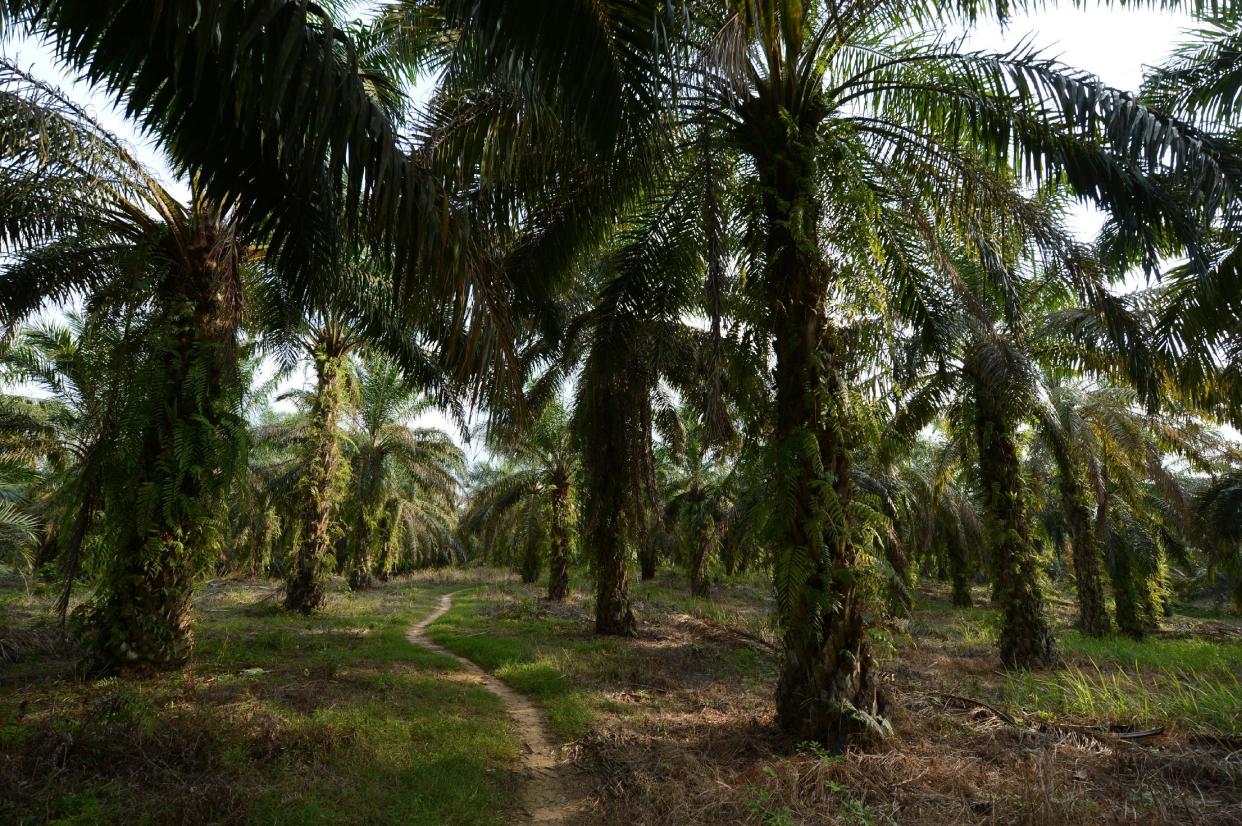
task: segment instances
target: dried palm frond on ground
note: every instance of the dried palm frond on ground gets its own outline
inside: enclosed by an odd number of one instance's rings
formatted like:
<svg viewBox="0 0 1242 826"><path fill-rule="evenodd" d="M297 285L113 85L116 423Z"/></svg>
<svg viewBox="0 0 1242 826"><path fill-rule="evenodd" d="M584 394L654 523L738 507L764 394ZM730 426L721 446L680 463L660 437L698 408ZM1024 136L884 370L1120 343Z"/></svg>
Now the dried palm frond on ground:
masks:
<svg viewBox="0 0 1242 826"><path fill-rule="evenodd" d="M555 663L569 685L581 690L594 710L591 724L567 746L596 785L599 805L583 823L652 826L703 824L1037 824L1135 823L1150 824L1236 824L1242 822L1242 751L1230 747L1230 738L1173 720L1164 726L1137 726L1009 706L1016 688L998 666L980 610L964 616L952 613L934 590L926 594L887 662L886 688L894 702L895 737L871 751L832 755L781 737L773 724L771 700L775 675L774 633L755 619L765 608L722 588L714 604L677 596L666 580L647 591L640 585L635 601L642 607L640 635L632 641L600 641L591 637L589 606L580 593L565 607L549 608L517 584L488 588L479 594L479 626L498 636L525 634L530 662ZM610 668L598 668L588 651L603 648ZM1068 652L1066 670L1086 665L1084 659ZM1103 663L1098 668L1126 674L1123 663ZM1134 685L1158 684L1157 678L1142 672ZM1064 672L1053 670L1032 679L1056 680ZM558 622L540 638L539 626ZM1174 637L1195 636L1180 627Z"/></svg>

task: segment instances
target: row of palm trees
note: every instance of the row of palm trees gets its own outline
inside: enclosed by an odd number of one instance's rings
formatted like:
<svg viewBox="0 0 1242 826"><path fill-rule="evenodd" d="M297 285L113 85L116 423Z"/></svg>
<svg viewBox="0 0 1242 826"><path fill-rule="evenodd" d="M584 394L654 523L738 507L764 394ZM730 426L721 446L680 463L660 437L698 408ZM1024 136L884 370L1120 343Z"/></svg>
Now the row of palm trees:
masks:
<svg viewBox="0 0 1242 826"><path fill-rule="evenodd" d="M70 65L101 84L154 134L194 185L190 206L180 205L81 109L9 65L0 79L0 166L9 203L1 216L3 321L14 326L46 301L82 300L91 348L98 327L114 380L99 394L67 498L77 506L64 531L72 544L94 543L104 556L83 626L100 663L178 663L188 654L188 601L192 582L230 543L224 504L261 449L247 450L243 353L254 339L271 352L306 353L316 381L294 435L268 449L297 469L289 487L287 605L313 612L339 548L355 586L364 584L398 520L381 492L410 447L389 447L380 465L350 462L359 503L349 506L341 429L355 353L383 354L407 391L488 416L487 438L506 464L478 478L462 523L469 538L523 548L527 571L546 545L553 598L563 596L574 542L591 556L598 633L634 633L627 578L634 556L648 572L672 536L700 594L709 558L761 560L771 569L783 642L776 719L788 733L835 747L888 730L867 641L878 570L899 594L916 564L943 555L964 600L972 530L981 538L1002 621L1001 659L1020 668L1054 660L1036 550L1041 534L1067 536L1085 630L1108 630L1100 561L1109 554L1118 623L1130 632L1152 574L1130 564L1142 536L1211 550L1214 567L1237 556L1232 453L1191 417L1239 422L1236 244L1235 24L1225 15L1135 97L1026 48L1000 54L969 52L934 31L1014 9L1012 2L733 0L655 5L638 0L377 2L365 23L339 23L327 8L290 0L136 3L125 0L4 0L2 18L44 36ZM1064 228L1072 201L1093 202L1107 217L1098 244L1084 245ZM1176 455L1204 479L1200 508L1178 508L1168 461ZM417 490L451 487L445 450ZM1128 296L1113 287L1139 267L1155 285ZM402 91L431 72L430 102L415 108ZM1115 418L1082 409L1097 394L1115 394ZM1190 511L1214 517L1212 533L1190 536ZM1056 482L1056 503L1031 484L1037 470ZM938 420L944 440L919 439ZM1203 14L1223 4L1186 3Z"/></svg>

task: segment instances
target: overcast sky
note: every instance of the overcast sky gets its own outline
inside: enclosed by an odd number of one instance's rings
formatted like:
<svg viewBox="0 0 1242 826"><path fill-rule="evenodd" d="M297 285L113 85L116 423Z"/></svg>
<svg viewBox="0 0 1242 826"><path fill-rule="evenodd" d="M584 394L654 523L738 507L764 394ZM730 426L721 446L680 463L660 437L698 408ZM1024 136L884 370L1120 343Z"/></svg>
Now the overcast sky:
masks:
<svg viewBox="0 0 1242 826"><path fill-rule="evenodd" d="M1133 10L1074 9L1067 5L1014 19L1005 29L993 23L982 24L969 34L968 48L1003 51L1027 41L1049 56L1099 76L1108 86L1135 91L1141 82L1144 66L1161 63L1194 24L1191 17L1147 9ZM132 144L140 158L160 172L172 191L185 197L186 188L172 180L171 170L153 141L145 137L100 95L62 71L47 48L26 38L12 37L0 43L0 55L8 57L41 79L60 85L78 102L87 105L104 126ZM1074 219L1075 227L1085 236L1093 233L1100 221L1084 208ZM443 415L433 414L421 418L418 424L440 426L452 431Z"/></svg>

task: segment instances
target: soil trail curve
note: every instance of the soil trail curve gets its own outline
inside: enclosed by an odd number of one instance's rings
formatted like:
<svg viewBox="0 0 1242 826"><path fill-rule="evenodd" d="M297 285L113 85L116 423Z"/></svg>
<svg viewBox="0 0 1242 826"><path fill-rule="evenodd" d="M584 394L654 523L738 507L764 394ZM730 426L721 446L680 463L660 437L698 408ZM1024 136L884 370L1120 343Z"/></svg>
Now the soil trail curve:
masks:
<svg viewBox="0 0 1242 826"><path fill-rule="evenodd" d="M553 745L539 710L523 696L474 663L432 642L426 635L426 629L451 609L453 593L440 595L435 609L407 631L407 639L414 644L452 658L475 680L502 700L509 714L516 724L521 742L523 766L527 779L522 796L522 805L529 822L543 824L571 824L588 802L571 781L569 765L560 758L559 750Z"/></svg>

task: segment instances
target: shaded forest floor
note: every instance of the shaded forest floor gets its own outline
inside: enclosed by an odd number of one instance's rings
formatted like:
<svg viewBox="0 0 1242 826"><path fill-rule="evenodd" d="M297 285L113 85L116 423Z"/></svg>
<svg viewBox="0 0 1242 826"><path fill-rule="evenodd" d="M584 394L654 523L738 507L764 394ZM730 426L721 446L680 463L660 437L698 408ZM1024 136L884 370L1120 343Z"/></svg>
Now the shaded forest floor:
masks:
<svg viewBox="0 0 1242 826"><path fill-rule="evenodd" d="M773 729L771 701L776 663L768 589L760 581L720 584L711 602L689 598L682 580L671 575L633 586L642 630L634 641L593 636L588 595L580 587L564 607L540 601L541 588L475 569L394 582L363 595L334 594L324 617L307 620L282 613L271 582L212 582L196 599L198 646L193 664L181 675L79 682L40 615L52 596L10 578L0 581L0 822L362 823L483 824L515 822L521 782L517 735L496 698L468 679L454 663L406 642L407 626L430 610L439 594L461 589L450 612L427 630L432 640L482 666L537 703L594 802L582 824L863 824L1242 823L1242 623L1224 616L1178 614L1147 642L1089 640L1068 629L1073 605L1060 598L1053 603L1065 666L1041 673L1006 674L998 668L989 609L954 610L936 585L922 589L912 615L884 630L877 642L897 736L873 749L835 757L783 738Z"/></svg>

